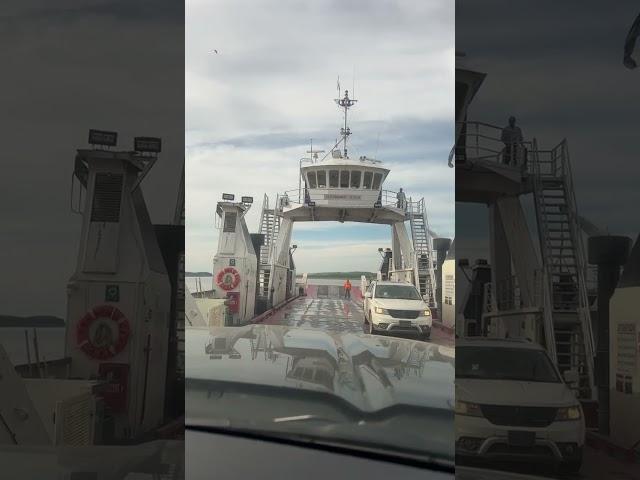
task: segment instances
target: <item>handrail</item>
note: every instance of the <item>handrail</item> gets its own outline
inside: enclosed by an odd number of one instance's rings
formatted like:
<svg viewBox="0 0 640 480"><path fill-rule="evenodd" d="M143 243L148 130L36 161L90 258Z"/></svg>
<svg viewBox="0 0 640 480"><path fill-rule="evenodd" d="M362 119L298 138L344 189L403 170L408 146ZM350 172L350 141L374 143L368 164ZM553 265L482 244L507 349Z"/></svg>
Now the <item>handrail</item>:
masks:
<svg viewBox="0 0 640 480"><path fill-rule="evenodd" d="M279 199L276 204L278 209L291 203L303 205L306 204L306 192L304 188L301 191L296 188L284 191L279 197ZM390 190L383 189L379 191L379 201L382 206L389 206L399 208L398 203L397 192ZM326 187L326 189L332 191L337 190L349 192L371 192L372 190L338 187ZM281 204L282 200L285 204Z"/></svg>
<svg viewBox="0 0 640 480"><path fill-rule="evenodd" d="M573 187L572 172L567 143L566 139L562 141L563 155L563 167L566 176L569 205L569 213L572 217L570 224L571 231L577 243L576 247L576 264L580 288L579 289L579 303L582 314L578 311L582 324L586 352L586 357L590 373L589 377L591 392L594 392L594 384L593 380L594 366L594 352L595 348L591 323L590 306L588 299L588 293L586 287L586 267L587 263L584 257L584 247L581 233L578 227L578 215L577 204Z"/></svg>
<svg viewBox="0 0 640 480"><path fill-rule="evenodd" d="M488 123L475 121L466 121L464 122L456 122L456 125L466 127L462 136L466 139L464 147L457 144L453 147L457 151L463 148L465 160L470 159L474 161L493 161L497 163L504 163L504 155L508 148L501 139L503 128ZM517 144L509 154L509 158L513 160L513 165L519 167L525 166L526 162L526 151L532 149L532 142L528 141L524 141Z"/></svg>
<svg viewBox="0 0 640 480"><path fill-rule="evenodd" d="M557 364L557 357L552 301L552 278L549 274L549 265L544 261L543 270L543 317L545 341L548 353L553 362ZM542 250L546 249L546 244L544 240L547 233L546 228L546 224L542 216L539 203L540 181L541 174L540 167L540 152L537 147L537 139L533 139L532 159L535 205L538 228L539 240ZM542 251L543 256L548 253Z"/></svg>

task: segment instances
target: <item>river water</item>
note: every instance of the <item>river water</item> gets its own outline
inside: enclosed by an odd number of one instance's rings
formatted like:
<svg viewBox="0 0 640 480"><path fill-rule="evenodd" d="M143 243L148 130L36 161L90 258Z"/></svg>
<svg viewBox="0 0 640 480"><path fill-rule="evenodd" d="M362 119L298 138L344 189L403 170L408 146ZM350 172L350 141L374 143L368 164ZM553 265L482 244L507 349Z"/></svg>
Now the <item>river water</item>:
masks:
<svg viewBox="0 0 640 480"><path fill-rule="evenodd" d="M185 280L186 284L192 293L202 290L211 290L213 287L213 282L212 277L186 277ZM308 278L308 284L315 285L335 285L340 286L344 284L345 278ZM351 279L351 284L359 286L360 284L360 279Z"/></svg>
<svg viewBox="0 0 640 480"><path fill-rule="evenodd" d="M35 362L34 339L33 328L29 327L25 328L21 327L0 327L0 342L14 365L26 364L28 360L25 336L25 330L28 334L28 340L31 358L31 362ZM56 360L64 357L64 351L65 331L64 327L41 327L36 329L38 342L39 356L41 361L48 360Z"/></svg>

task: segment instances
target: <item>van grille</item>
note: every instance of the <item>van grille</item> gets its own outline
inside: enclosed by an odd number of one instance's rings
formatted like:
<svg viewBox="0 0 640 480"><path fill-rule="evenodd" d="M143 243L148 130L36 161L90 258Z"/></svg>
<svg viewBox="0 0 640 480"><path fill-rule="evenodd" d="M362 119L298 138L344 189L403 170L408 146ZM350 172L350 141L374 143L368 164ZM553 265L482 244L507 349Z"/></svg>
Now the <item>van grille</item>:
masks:
<svg viewBox="0 0 640 480"><path fill-rule="evenodd" d="M492 423L496 425L531 427L545 427L551 424L555 419L557 412L557 407L530 407L512 406L490 405L481 405L483 415Z"/></svg>
<svg viewBox="0 0 640 480"><path fill-rule="evenodd" d="M388 310L390 316L394 318L409 319L415 319L419 316L421 311L417 310Z"/></svg>

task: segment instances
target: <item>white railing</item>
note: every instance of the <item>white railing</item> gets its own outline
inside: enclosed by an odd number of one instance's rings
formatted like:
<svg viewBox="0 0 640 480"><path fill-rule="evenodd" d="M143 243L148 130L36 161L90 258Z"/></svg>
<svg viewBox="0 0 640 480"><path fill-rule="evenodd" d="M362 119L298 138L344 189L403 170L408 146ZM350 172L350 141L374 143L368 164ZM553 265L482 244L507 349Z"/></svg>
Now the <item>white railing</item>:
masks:
<svg viewBox="0 0 640 480"><path fill-rule="evenodd" d="M495 286L490 283L485 284L485 295L489 294L491 298L485 298L485 303L484 308L486 312L513 310L530 307L533 305L539 305L543 303L544 293L544 270L536 270L533 272L532 295L532 305L526 305L525 301L522 297L521 288L515 275L497 282Z"/></svg>
<svg viewBox="0 0 640 480"><path fill-rule="evenodd" d="M516 166L523 168L528 169L527 152L532 149L532 142L528 141L508 146L501 140L503 128L483 122L471 121L465 122L457 122L457 125L462 127L463 132L460 136L464 138L464 145L455 144L454 149L454 153L457 161L464 161L468 160L477 161L489 161L504 164L508 163L515 167Z"/></svg>
<svg viewBox="0 0 640 480"><path fill-rule="evenodd" d="M562 149L563 169L565 175L568 197L571 233L575 240L574 247L576 251L576 259L579 282L579 295L580 305L578 314L582 323L582 327L584 335L585 351L587 361L590 373L589 377L591 392L595 392L594 377L594 352L595 348L591 320L590 307L586 283L586 270L587 264L581 231L578 225L578 214L572 177L572 172L567 143L564 139L561 145Z"/></svg>
<svg viewBox="0 0 640 480"><path fill-rule="evenodd" d="M280 194L277 202L277 206L280 210L293 204L305 205L310 201L316 201L304 186L300 189L290 189ZM387 190L379 190L377 200L375 198L375 193L373 193L373 200L371 200L371 206L377 202L380 206L401 208L397 197L398 192ZM372 194L372 190L331 187L326 187L321 190L334 191L341 191L355 193L366 193L368 198ZM404 203L409 203L406 199Z"/></svg>
<svg viewBox="0 0 640 480"><path fill-rule="evenodd" d="M587 264L582 236L580 228L567 143L565 139L552 150L539 151L535 139L533 145L533 155L534 191L539 193L541 186L540 182L544 178L555 178L563 180L566 189L568 222L576 260L575 268L578 279L578 292L579 304L577 313L580 320L585 350L585 355L588 366L591 391L594 392L594 342L590 314L590 306L587 285ZM548 269L545 273L548 292L545 296L545 331L553 329L553 321L551 313L553 305L551 299L553 287L549 263L545 262ZM540 200L536 199L536 205L541 246L543 250L548 233L545 220L538 204ZM550 344L555 358L555 334ZM547 341L550 342L551 331L547 336Z"/></svg>
<svg viewBox="0 0 640 480"><path fill-rule="evenodd" d="M549 274L548 266L544 266L544 272L543 295L542 299L543 311L543 320L545 340L547 351L554 363L557 363L555 332L553 317L552 294L552 279ZM533 143L532 156L532 165L534 188L535 193L540 191L540 180L542 173L542 166L545 165L555 174L555 159L551 154L549 160L542 161L540 158L540 152L537 146L537 141L534 137ZM545 247L545 239L548 235L546 223L542 217L542 213L538 204L539 198L536 197L536 201L535 205L539 238L539 243L543 251ZM541 254L545 255L544 250Z"/></svg>

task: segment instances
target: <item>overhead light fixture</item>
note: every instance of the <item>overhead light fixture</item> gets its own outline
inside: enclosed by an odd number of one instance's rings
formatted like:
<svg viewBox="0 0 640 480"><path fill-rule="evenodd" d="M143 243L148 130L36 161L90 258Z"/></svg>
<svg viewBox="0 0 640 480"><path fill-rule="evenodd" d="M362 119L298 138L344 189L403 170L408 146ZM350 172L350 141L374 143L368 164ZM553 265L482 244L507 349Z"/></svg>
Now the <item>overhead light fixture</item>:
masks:
<svg viewBox="0 0 640 480"><path fill-rule="evenodd" d="M161 152L161 139L156 137L134 137L134 148L136 152L148 152L157 153Z"/></svg>
<svg viewBox="0 0 640 480"><path fill-rule="evenodd" d="M90 129L89 132L88 143L92 145L116 146L117 142L117 132L97 130L95 129Z"/></svg>
<svg viewBox="0 0 640 480"><path fill-rule="evenodd" d="M234 200L235 196L234 194L223 193L222 196L223 200L232 201Z"/></svg>
<svg viewBox="0 0 640 480"><path fill-rule="evenodd" d="M241 199L242 203L251 204L253 203L253 197L247 196L242 196Z"/></svg>

